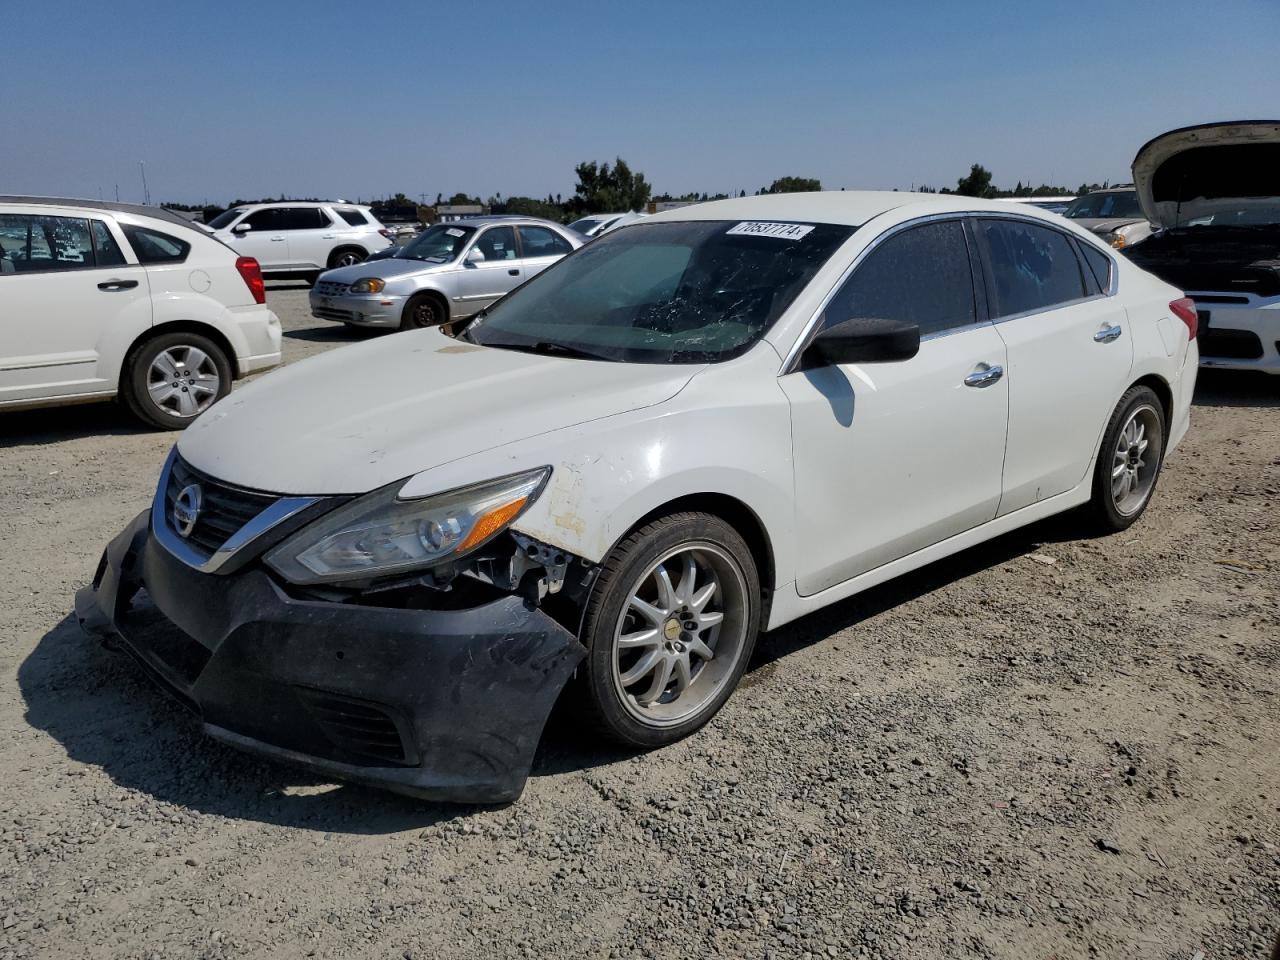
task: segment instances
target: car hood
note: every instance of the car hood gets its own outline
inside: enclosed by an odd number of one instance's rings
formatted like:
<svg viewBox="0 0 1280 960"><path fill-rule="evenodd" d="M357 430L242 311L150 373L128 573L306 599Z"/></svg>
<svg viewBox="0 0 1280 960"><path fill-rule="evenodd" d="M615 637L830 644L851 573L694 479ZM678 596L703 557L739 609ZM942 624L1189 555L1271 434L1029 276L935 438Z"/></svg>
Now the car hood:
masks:
<svg viewBox="0 0 1280 960"><path fill-rule="evenodd" d="M1137 217L1122 217L1118 218L1074 218L1069 221L1085 229L1098 234L1104 234L1130 224L1142 222L1143 218Z"/></svg>
<svg viewBox="0 0 1280 960"><path fill-rule="evenodd" d="M234 391L187 428L177 444L181 455L196 468L226 482L253 489L298 495L361 493L449 462L518 440L660 403L678 393L701 367L602 362L524 353L454 340L434 329L395 334L336 350L287 366Z"/></svg>
<svg viewBox="0 0 1280 960"><path fill-rule="evenodd" d="M1200 125L1171 131L1151 140L1138 151L1132 166L1134 184L1144 213L1156 228L1173 227L1224 209L1240 210L1242 198L1256 199L1272 208L1280 194L1280 121L1239 121Z"/></svg>
<svg viewBox="0 0 1280 960"><path fill-rule="evenodd" d="M373 277L389 280L435 272L453 266L452 262L438 263L412 259L386 258L367 263L360 263L327 271L322 274L324 280L349 284L359 279Z"/></svg>

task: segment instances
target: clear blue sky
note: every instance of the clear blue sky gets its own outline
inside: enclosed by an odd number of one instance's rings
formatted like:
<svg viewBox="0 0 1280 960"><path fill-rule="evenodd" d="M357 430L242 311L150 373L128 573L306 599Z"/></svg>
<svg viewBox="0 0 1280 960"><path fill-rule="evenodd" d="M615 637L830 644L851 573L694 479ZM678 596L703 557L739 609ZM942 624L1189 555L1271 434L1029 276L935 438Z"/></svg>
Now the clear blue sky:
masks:
<svg viewBox="0 0 1280 960"><path fill-rule="evenodd" d="M1219 119L1274 118L1280 114L1280 0L1133 0L916 2L628 3L441 0L430 2L72 2L4 4L0 75L0 191L98 197L141 198L138 161L145 160L152 199L197 202L267 195L373 197L390 193L571 194L577 161L622 156L661 192L754 190L781 175L816 176L830 189L953 185L974 161L989 167L1002 187L1019 179L1065 183L1126 178L1134 152L1149 137L1177 126Z"/></svg>

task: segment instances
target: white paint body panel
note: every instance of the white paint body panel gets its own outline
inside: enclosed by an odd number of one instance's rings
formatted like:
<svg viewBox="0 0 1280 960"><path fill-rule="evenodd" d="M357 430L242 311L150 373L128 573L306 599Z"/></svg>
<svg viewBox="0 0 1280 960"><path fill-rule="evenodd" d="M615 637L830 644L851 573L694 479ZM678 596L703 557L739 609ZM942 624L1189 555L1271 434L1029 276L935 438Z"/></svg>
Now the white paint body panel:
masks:
<svg viewBox="0 0 1280 960"><path fill-rule="evenodd" d="M1171 320L1167 304L1180 293L1116 257L1117 293L1030 317L971 328L926 340L915 359L896 364L851 364L811 374L792 372L786 361L843 275L885 229L919 217L967 212L1038 218L1107 252L1091 235L1050 214L1022 213L989 201L890 194L853 193L770 196L701 205L651 217L649 221L700 219L864 224L834 255L758 344L736 359L709 365L613 364L477 347L429 330L389 337L315 357L234 393L185 431L178 448L193 465L231 483L291 494L360 493L403 479L402 497L421 497L546 464L554 468L548 487L515 524L515 529L597 563L644 517L687 497L710 494L735 499L757 518L769 542L772 627L896 575L1088 499L1100 435L1119 398L1139 377L1150 376L1173 397L1170 437L1174 444L1186 431L1196 363L1185 325ZM964 387L963 379L981 363L1006 366L1007 375L991 388ZM1126 336L1105 346L1092 339L1100 325L1123 320Z"/></svg>

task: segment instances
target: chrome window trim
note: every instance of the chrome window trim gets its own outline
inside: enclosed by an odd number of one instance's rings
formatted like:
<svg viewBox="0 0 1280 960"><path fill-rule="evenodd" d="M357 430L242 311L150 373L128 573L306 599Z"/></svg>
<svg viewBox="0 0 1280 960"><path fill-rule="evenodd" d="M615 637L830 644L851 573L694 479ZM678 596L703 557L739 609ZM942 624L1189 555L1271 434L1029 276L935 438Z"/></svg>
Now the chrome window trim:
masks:
<svg viewBox="0 0 1280 960"><path fill-rule="evenodd" d="M216 573L240 552L270 530L319 501L319 497L282 497L262 511L230 537L217 551L207 558L180 537L170 526L166 512L166 492L177 450L176 444L167 458L161 473L151 512L151 531L163 548L187 566L204 573Z"/></svg>
<svg viewBox="0 0 1280 960"><path fill-rule="evenodd" d="M779 375L783 376L797 371L800 357L812 341L818 323L832 300L867 256L886 240L906 229L928 223L954 220L962 223L967 218L975 216L974 212L958 211L949 211L944 213L932 214L904 221L889 228L878 236L862 250L842 273L824 297L785 356ZM960 327L937 331L921 337L921 342L992 325L992 320L986 319ZM866 226L865 223L856 228L850 239ZM1035 217L1023 217L1029 221L1040 222Z"/></svg>

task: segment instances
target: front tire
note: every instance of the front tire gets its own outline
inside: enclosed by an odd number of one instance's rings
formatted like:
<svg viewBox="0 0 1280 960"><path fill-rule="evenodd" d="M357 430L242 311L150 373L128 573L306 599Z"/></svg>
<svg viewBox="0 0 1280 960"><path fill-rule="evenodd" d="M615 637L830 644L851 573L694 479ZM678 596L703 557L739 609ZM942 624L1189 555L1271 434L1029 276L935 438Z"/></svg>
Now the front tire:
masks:
<svg viewBox="0 0 1280 960"><path fill-rule="evenodd" d="M161 335L144 342L134 349L126 360L122 381L124 399L131 412L148 424L167 430L183 429L213 404L230 392L233 374L230 362L223 349L207 337L195 333L176 332Z"/></svg>
<svg viewBox="0 0 1280 960"><path fill-rule="evenodd" d="M761 595L757 568L747 544L735 530L717 516L700 513L679 513L650 522L623 541L604 563L587 607L582 638L588 649L583 679L588 707L598 729L609 738L632 747L652 748L674 743L705 725L728 700L748 665L760 627Z"/></svg>
<svg viewBox="0 0 1280 960"><path fill-rule="evenodd" d="M449 321L447 310L440 298L432 294L422 293L410 298L403 311L400 329L405 330L423 329L433 327L438 327Z"/></svg>
<svg viewBox="0 0 1280 960"><path fill-rule="evenodd" d="M1088 507L1095 525L1103 532L1119 532L1131 526L1145 511L1155 490L1162 467L1167 435L1167 428L1163 407L1158 397L1149 387L1139 385L1131 388L1121 399L1105 431L1094 474L1093 495Z"/></svg>

